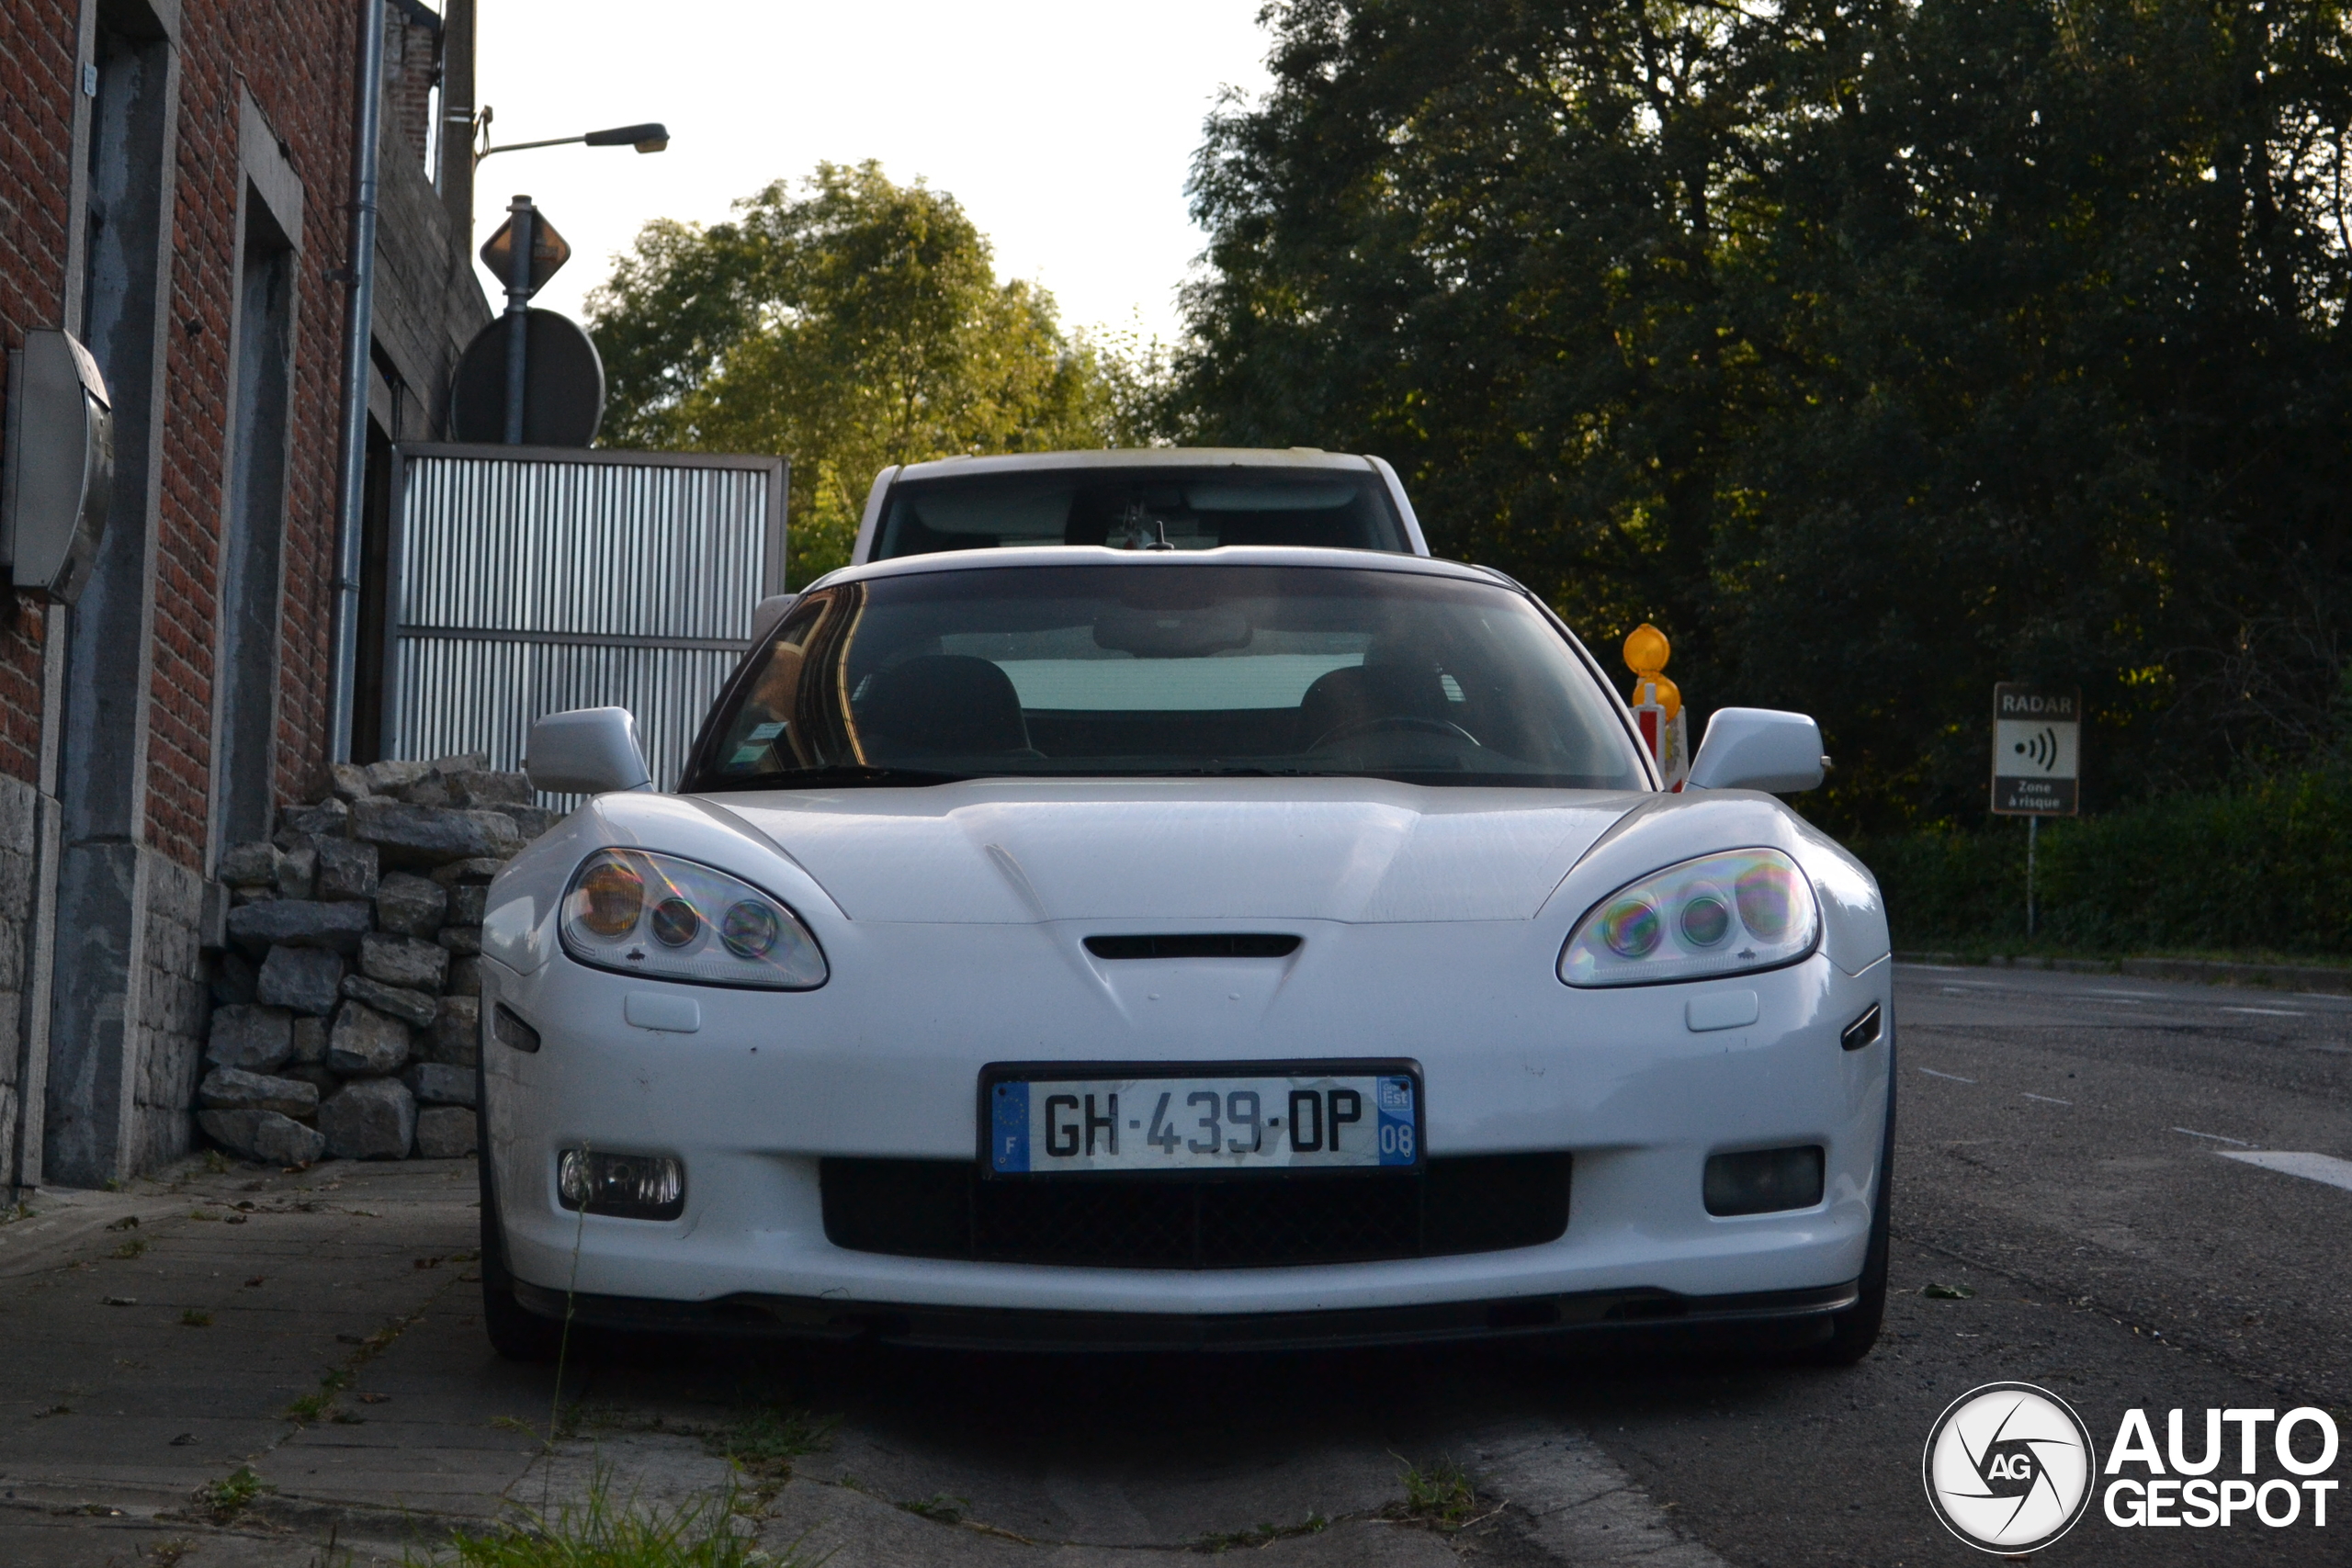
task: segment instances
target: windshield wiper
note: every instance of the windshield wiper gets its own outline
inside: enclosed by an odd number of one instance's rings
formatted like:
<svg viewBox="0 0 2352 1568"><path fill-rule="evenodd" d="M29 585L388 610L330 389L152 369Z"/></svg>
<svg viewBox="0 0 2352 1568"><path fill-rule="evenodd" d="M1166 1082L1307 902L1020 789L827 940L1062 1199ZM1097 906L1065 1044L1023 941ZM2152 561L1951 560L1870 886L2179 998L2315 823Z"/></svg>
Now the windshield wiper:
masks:
<svg viewBox="0 0 2352 1568"><path fill-rule="evenodd" d="M760 788L920 786L967 781L972 775L956 773L863 764L833 764L820 767L782 770L774 769L704 783L703 792Z"/></svg>

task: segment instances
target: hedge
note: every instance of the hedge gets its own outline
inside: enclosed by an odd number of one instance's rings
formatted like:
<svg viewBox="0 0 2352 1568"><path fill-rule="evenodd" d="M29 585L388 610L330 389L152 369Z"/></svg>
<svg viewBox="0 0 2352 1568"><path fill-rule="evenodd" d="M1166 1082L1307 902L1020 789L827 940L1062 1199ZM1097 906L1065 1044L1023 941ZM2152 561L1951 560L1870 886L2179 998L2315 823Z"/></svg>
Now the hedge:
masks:
<svg viewBox="0 0 2352 1568"><path fill-rule="evenodd" d="M2111 954L2143 952L2230 952L2324 956L2352 956L2352 774L2328 770L2292 773L2224 792L2175 795L2105 815L2042 823L2037 857L2037 948ZM2011 818L1973 829L1849 840L1849 846L1876 874L1885 893L1897 949L2014 949L2025 946L2026 821Z"/></svg>

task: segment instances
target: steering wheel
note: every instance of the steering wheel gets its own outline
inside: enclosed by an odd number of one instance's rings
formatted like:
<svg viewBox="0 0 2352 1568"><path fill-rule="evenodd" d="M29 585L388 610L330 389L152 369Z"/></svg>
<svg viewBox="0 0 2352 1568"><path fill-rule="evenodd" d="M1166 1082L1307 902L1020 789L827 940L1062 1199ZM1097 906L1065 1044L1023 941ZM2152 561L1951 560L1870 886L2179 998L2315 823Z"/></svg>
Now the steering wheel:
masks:
<svg viewBox="0 0 2352 1568"><path fill-rule="evenodd" d="M1334 728L1317 738L1308 750L1317 750L1358 734L1368 734L1383 730L1395 729L1456 737L1475 747L1482 746L1476 737L1455 723L1410 715L1391 715L1350 722Z"/></svg>

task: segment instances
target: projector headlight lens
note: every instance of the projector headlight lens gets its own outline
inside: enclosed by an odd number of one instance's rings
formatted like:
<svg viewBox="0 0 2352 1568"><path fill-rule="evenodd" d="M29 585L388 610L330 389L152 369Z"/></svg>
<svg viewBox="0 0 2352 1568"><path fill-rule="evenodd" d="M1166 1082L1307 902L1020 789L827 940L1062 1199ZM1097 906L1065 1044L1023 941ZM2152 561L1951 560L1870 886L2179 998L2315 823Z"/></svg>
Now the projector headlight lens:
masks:
<svg viewBox="0 0 2352 1568"><path fill-rule="evenodd" d="M566 953L580 963L621 973L710 985L789 990L811 989L826 983L829 966L814 937L785 904L736 877L693 862L637 850L607 849L590 856L576 872L563 901L559 931Z"/></svg>
<svg viewBox="0 0 2352 1568"><path fill-rule="evenodd" d="M1810 954L1819 939L1820 918L1810 883L1794 863L1780 851L1758 848L1712 854L1666 868L1612 893L1586 915L1566 943L1558 964L1559 977L1571 987L1600 987L1699 979L1776 967Z"/></svg>

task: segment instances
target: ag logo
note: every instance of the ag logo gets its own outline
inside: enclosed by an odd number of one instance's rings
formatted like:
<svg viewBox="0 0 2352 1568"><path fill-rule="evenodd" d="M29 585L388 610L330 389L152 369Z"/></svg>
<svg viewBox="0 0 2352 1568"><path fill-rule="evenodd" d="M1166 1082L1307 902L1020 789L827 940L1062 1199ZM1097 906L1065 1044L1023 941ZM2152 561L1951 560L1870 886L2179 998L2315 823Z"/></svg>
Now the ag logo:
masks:
<svg viewBox="0 0 2352 1568"><path fill-rule="evenodd" d="M1923 1477L1928 1499L1939 1519L1962 1540L1982 1550L2008 1555L2031 1551L2052 1543L2074 1526L2088 1507L2096 1459L2088 1429L2068 1405L2041 1388L2019 1382L1999 1382L1972 1390L1948 1407L1931 1428L1923 1458Z"/></svg>

